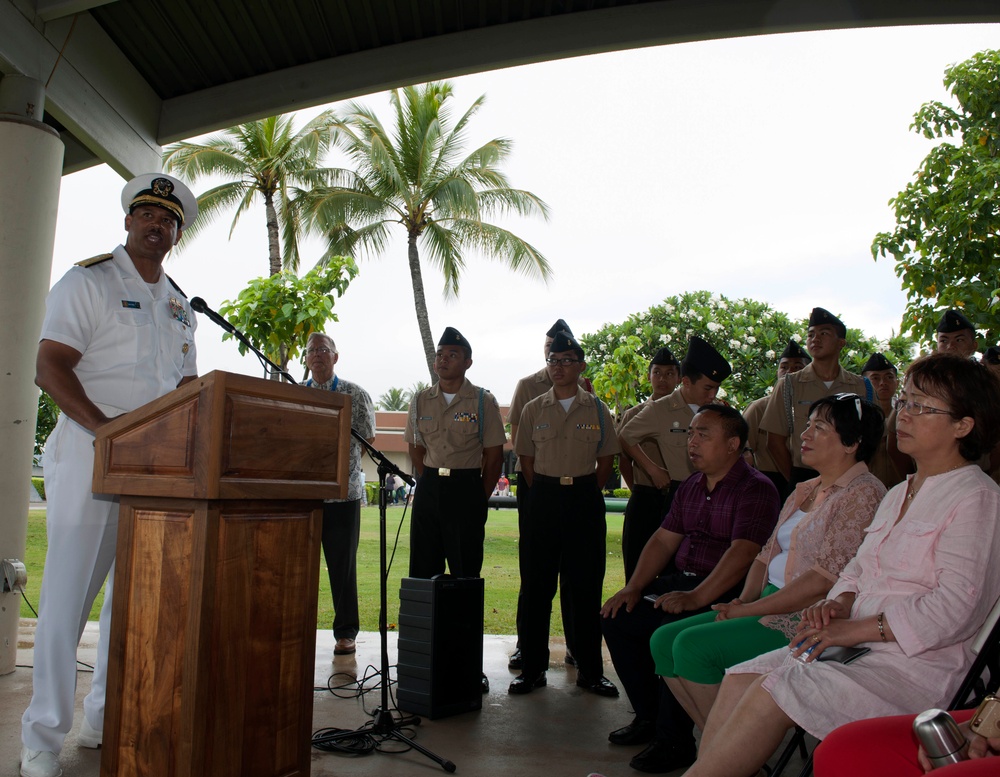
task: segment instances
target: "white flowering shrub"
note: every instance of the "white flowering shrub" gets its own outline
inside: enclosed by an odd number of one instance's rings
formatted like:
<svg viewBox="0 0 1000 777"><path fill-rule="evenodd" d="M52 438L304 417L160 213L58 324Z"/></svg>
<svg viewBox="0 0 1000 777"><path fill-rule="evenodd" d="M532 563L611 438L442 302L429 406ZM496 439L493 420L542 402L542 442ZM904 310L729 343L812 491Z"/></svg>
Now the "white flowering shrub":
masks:
<svg viewBox="0 0 1000 777"><path fill-rule="evenodd" d="M634 314L619 324L607 324L598 332L584 335L581 340L587 354L588 374L598 395L618 413L649 396L648 361L660 347L668 346L678 359L683 359L690 336L697 335L711 343L732 365L733 373L723 384L725 400L742 409L751 401L768 393L777 376L777 357L785 348L790 338L804 345L808 318L796 320L762 302L744 298L731 300L704 290L669 297L662 303L642 313ZM867 337L860 330L849 329L841 360L846 369L858 374L872 352L881 351L902 371L911 359L912 341L907 337L894 336L889 342Z"/></svg>

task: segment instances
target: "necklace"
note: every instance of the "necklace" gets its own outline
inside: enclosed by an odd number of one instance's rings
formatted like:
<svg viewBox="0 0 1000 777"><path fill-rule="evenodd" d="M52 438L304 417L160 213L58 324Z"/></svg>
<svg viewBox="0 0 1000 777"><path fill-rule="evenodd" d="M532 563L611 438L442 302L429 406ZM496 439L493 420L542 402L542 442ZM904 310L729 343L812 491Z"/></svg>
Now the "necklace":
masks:
<svg viewBox="0 0 1000 777"><path fill-rule="evenodd" d="M918 487L912 490L911 488L917 476L913 476L915 477L909 481L907 486L906 501L912 501L923 486L923 483ZM946 474L968 464L969 463L964 461L938 474Z"/></svg>

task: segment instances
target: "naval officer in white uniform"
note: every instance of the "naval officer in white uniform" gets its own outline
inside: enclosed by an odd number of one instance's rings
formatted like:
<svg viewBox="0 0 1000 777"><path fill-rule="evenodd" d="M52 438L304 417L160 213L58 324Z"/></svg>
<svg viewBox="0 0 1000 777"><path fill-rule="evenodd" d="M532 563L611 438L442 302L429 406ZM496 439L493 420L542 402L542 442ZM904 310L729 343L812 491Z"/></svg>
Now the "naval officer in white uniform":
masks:
<svg viewBox="0 0 1000 777"><path fill-rule="evenodd" d="M73 722L77 646L95 598L107 578L108 583L100 619L98 658L77 741L85 747L99 747L102 741L106 676L118 510L116 497L91 493L95 431L107 421L161 396L196 377L195 319L185 295L164 272L161 263L197 215L197 200L182 182L160 172L134 178L121 193L127 239L112 252L78 263L53 287L47 300L36 365L36 383L52 397L62 412L45 448L48 545L34 648L33 697L22 719L21 777L57 777L63 773L57 757Z"/></svg>

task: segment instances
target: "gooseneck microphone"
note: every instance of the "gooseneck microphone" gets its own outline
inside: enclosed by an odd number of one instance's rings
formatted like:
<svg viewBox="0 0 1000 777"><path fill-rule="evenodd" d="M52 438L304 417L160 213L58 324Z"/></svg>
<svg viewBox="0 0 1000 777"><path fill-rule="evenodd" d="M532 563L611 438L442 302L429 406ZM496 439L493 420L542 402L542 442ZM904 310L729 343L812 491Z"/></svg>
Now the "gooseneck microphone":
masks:
<svg viewBox="0 0 1000 777"><path fill-rule="evenodd" d="M208 306L204 299L196 296L190 300L191 307L197 312L205 315L220 327L233 334L237 334L237 329L218 313L210 308Z"/></svg>
<svg viewBox="0 0 1000 777"><path fill-rule="evenodd" d="M192 309L198 313L203 314L216 324L231 334L258 357L266 371L272 371L281 376L288 382L294 384L298 383L289 374L252 344L245 334L208 306L204 299L199 297L192 297L189 302Z"/></svg>

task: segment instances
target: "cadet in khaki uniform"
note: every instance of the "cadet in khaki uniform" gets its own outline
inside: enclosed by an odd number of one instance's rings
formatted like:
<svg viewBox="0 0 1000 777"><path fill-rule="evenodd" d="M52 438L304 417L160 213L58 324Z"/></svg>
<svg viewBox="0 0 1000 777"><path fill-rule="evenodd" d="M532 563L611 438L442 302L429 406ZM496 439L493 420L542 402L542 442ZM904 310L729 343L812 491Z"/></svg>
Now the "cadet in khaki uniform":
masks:
<svg viewBox="0 0 1000 777"><path fill-rule="evenodd" d="M546 367L537 372L520 379L516 385L508 413L508 421L511 427L511 441L515 440L521 412L524 406L533 399L546 393L553 386ZM519 537L518 547L519 555L519 571L522 581L524 577L523 563L528 541L523 526L527 513L527 504L530 488L522 475L520 463L518 460L515 465L517 480L516 502L518 513ZM560 589L560 599L564 625L566 645L566 664L575 665L575 660L572 655L573 638L569 616L568 592L564 589ZM544 359L548 358L551 344L555 335L561 331L573 336L568 324L560 317L546 333L543 349ZM508 669L521 670L523 663L519 643L508 663ZM519 632L522 608L522 592L519 591L516 619ZM589 380L582 376L577 381L587 391L593 391Z"/></svg>
<svg viewBox="0 0 1000 777"><path fill-rule="evenodd" d="M483 560L483 546L489 498L498 479L502 465L502 448L506 439L498 404L493 395L469 382L464 375L472 364L471 345L455 328L448 327L439 341L434 366L440 382L417 394L412 401L404 434L418 479L411 521L411 548L409 576L429 579L448 570L455 577L480 577Z"/></svg>
<svg viewBox="0 0 1000 777"><path fill-rule="evenodd" d="M626 582L630 578L642 549L649 538L659 527L669 506L666 493L656 488L642 467L634 467L632 459L623 451L619 457L619 470L631 493L625 510L622 538L622 548ZM652 393L647 401L625 411L619 422L619 430L646 406L672 393L680 382L680 363L668 348L660 348L651 360L648 374ZM664 464L656 442L650 438L638 444L656 467L662 468Z"/></svg>
<svg viewBox="0 0 1000 777"><path fill-rule="evenodd" d="M945 312L940 320L936 330L936 352L941 353L951 353L970 358L977 352L978 346L977 337L974 325L964 314L957 310L952 309Z"/></svg>
<svg viewBox="0 0 1000 777"><path fill-rule="evenodd" d="M522 695L546 684L551 606L558 582L570 591L569 599L575 643L573 647L578 669L577 685L602 696L618 696L618 689L604 677L600 612L606 560L606 534L605 505L601 489L612 469L613 459L619 449L610 412L604 404L577 384L586 365L583 350L573 337L561 331L555 335L547 362L553 388L527 404L521 413L515 445L531 494L524 534L528 541L522 583L524 598L519 636L523 660L522 673L510 683L509 693Z"/></svg>
<svg viewBox="0 0 1000 777"><path fill-rule="evenodd" d="M747 445L752 454L754 466L774 483L780 495L787 490L787 481L779 471L767 447L767 434L759 428L769 399L768 395L751 402L743 412L743 416L748 425L748 436ZM782 381L785 375L801 371L813 360L798 343L790 339L786 347L779 357L776 383Z"/></svg>
<svg viewBox="0 0 1000 777"><path fill-rule="evenodd" d="M877 352L871 355L862 369L862 376L872 384L875 400L881 408L886 419L892 418L892 430L895 435L895 421L893 403L898 386L897 367L882 354ZM888 445L889 424L886 422L886 429L869 465L870 471L889 489L903 481L904 477L889 456Z"/></svg>
<svg viewBox="0 0 1000 777"><path fill-rule="evenodd" d="M811 311L807 335L807 349L814 361L804 369L787 377L777 386L770 396L760 427L768 436L767 447L779 471L788 481L789 488L818 474L801 464L800 437L808 422L808 409L813 402L824 397L841 393L856 393L862 398L868 398L868 385L862 377L846 371L839 363L840 354L846 343L846 327L841 320L825 309L817 307ZM791 388L791 418L788 413L786 391Z"/></svg>
<svg viewBox="0 0 1000 777"><path fill-rule="evenodd" d="M690 340L687 353L681 365L681 384L674 392L643 407L632 419L620 426L619 440L623 450L646 474L655 488L665 493L664 514L669 508L677 488L693 472L687 452L688 427L698 408L714 401L721 383L732 372L729 363L709 343L694 335ZM659 450L661 462L653 462L639 443L653 441Z"/></svg>

